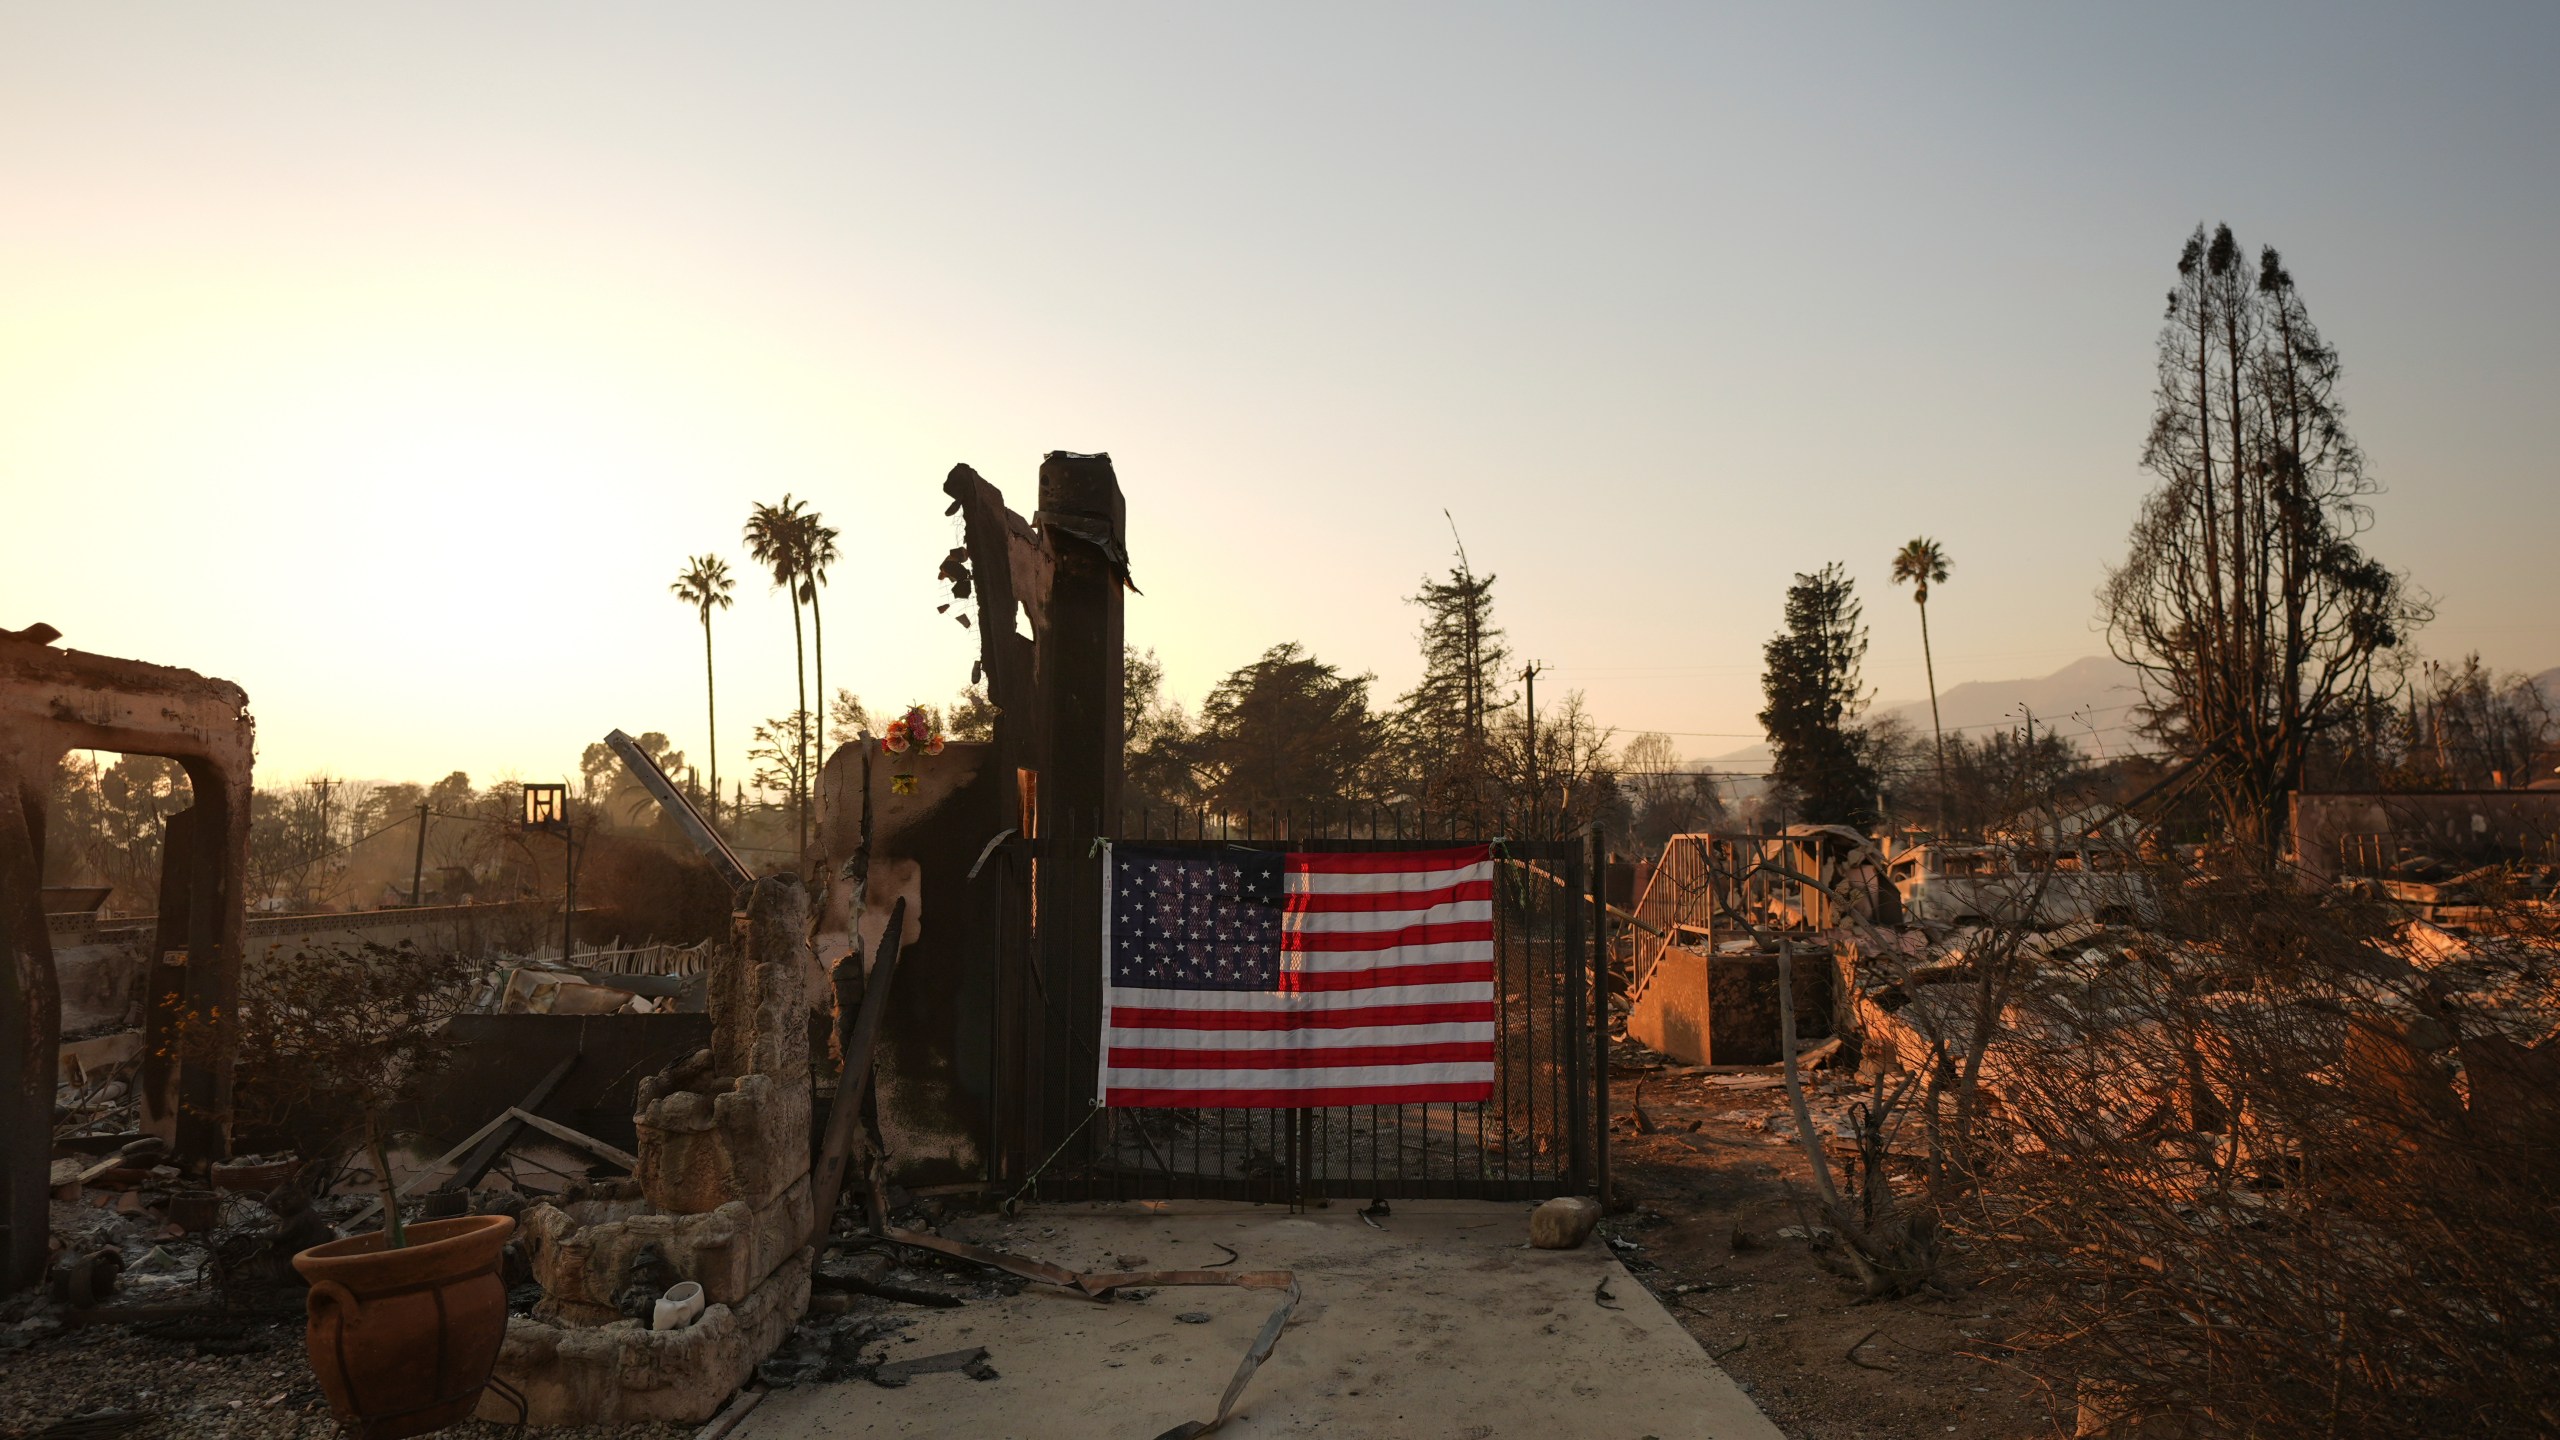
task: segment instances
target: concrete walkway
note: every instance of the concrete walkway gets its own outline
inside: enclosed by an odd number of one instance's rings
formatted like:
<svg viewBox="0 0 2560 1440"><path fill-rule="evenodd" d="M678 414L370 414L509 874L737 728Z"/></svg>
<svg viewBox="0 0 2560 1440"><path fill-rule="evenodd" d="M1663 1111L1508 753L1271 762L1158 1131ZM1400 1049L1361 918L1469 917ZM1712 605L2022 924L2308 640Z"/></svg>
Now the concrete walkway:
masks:
<svg viewBox="0 0 2560 1440"><path fill-rule="evenodd" d="M1222 1434L1240 1438L1318 1435L1335 1440L1507 1440L1511 1437L1603 1437L1607 1440L1780 1440L1780 1433L1595 1237L1575 1252L1526 1249L1526 1204L1400 1202L1377 1229L1339 1202L1296 1217L1277 1207L1217 1204L1041 1207L1010 1223L986 1217L952 1226L945 1233L1082 1270L1199 1268L1226 1258L1212 1240L1240 1252L1234 1268L1295 1270L1304 1296L1293 1321L1247 1388ZM1160 1289L1144 1301L1097 1304L1045 1288L949 1310L922 1310L893 1358L985 1345L1000 1378L982 1383L952 1372L922 1376L895 1390L859 1382L775 1391L733 1432L738 1440L817 1440L821 1437L960 1436L1030 1440L1149 1440L1186 1420L1208 1420L1247 1345L1280 1299L1272 1292L1216 1286ZM1615 1310L1594 1299L1604 1280Z"/></svg>

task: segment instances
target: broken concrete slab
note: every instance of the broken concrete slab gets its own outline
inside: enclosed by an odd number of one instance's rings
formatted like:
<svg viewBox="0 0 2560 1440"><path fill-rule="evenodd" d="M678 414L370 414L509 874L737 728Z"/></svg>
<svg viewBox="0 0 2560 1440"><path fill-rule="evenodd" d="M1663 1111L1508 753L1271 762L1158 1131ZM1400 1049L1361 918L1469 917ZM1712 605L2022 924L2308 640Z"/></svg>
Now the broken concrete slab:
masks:
<svg viewBox="0 0 2560 1440"><path fill-rule="evenodd" d="M1524 1246L1525 1204L1399 1201L1382 1229L1363 1224L1349 1205L1296 1215L1271 1207L1201 1202L1034 1208L1012 1223L985 1216L947 1226L946 1234L1075 1268L1115 1268L1120 1255L1143 1255L1156 1265L1212 1264L1231 1246L1246 1267L1295 1271L1304 1295L1292 1321L1244 1391L1224 1432L1239 1436L1650 1435L1677 1440L1776 1440L1781 1433L1603 1247L1547 1252ZM985 1346L1001 1377L980 1384L955 1379L890 1390L859 1382L778 1389L735 1430L735 1440L810 1440L840 1436L1029 1436L1123 1440L1205 1417L1272 1309L1267 1292L1211 1287L1159 1291L1147 1300L1103 1303L1036 1286L1014 1297L914 1313L889 1359ZM1619 1309L1593 1303L1603 1280ZM1206 1312L1208 1324L1179 1324L1183 1312Z"/></svg>

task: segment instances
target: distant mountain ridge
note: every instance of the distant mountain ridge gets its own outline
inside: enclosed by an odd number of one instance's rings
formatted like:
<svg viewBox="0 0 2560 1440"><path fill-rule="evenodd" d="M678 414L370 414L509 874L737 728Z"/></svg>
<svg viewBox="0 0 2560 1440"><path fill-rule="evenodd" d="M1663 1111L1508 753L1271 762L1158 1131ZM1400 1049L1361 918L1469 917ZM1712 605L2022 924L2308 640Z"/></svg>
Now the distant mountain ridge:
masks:
<svg viewBox="0 0 2560 1440"><path fill-rule="evenodd" d="M2136 670L2109 657L2091 656L2072 662L2049 675L2017 679L1963 682L1940 692L1939 713L1948 734L1977 734L2024 725L2029 711L2040 729L2049 727L2072 738L2090 753L2119 754L2139 746L2131 727L2133 706L2140 698ZM1897 718L1912 734L1924 738L1931 733L1930 707L1926 698L1872 706L1863 719ZM1773 756L1765 741L1703 761L1718 769L1754 773L1766 770Z"/></svg>
<svg viewBox="0 0 2560 1440"><path fill-rule="evenodd" d="M2108 656L2088 656L2045 676L2024 679L1964 682L1941 693L1939 709L1947 733L1981 734L1994 730L2022 727L2031 712L2038 727L2067 735L2092 754L2115 754L2141 747L2132 723L2140 695L2138 671ZM1875 707L1868 718L1897 718L1915 735L1927 736L1930 729L1930 706L1925 699Z"/></svg>
<svg viewBox="0 0 2560 1440"><path fill-rule="evenodd" d="M1991 730L2022 727L2030 710L2039 729L2064 734L2093 756L2116 756L2149 748L2132 726L2140 694L2137 670L2109 656L2091 656L2072 662L2046 676L2021 679L1965 682L1946 689L1939 697L1940 714L1947 733L1978 736ZM1926 698L1872 707L1864 718L1870 721L1890 717L1900 720L1913 735L1926 739L1931 731L1930 708ZM1716 769L1756 774L1766 770L1773 756L1765 742L1702 761ZM2530 677L2560 711L2560 666Z"/></svg>

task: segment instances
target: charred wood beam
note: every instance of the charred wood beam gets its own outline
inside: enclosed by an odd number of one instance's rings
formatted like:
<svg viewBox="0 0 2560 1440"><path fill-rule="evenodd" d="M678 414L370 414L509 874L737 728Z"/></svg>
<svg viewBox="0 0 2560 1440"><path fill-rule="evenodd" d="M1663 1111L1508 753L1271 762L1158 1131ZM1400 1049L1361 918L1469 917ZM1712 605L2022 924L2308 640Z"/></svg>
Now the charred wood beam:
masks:
<svg viewBox="0 0 2560 1440"><path fill-rule="evenodd" d="M616 728L604 740L696 848L709 860L736 894L753 884L753 874L647 753L626 733Z"/></svg>
<svg viewBox="0 0 2560 1440"><path fill-rule="evenodd" d="M998 737L1008 738L1002 715L1030 716L1033 703L1035 637L1042 630L1047 597L1040 573L1046 566L1036 561L1018 564L1016 551L1038 544L1027 523L1006 507L1001 491L966 464L954 466L943 487L963 521L969 584L975 599L982 674L989 700L999 710ZM1018 607L1033 623L1034 638L1021 635L1014 624ZM1037 757L1018 750L1005 758L1016 765L1037 766ZM1031 581L1043 593L1025 594L1017 579Z"/></svg>
<svg viewBox="0 0 2560 1440"><path fill-rule="evenodd" d="M50 1220L50 1146L60 1017L58 988L40 892L41 822L33 787L0 756L0 940L6 940L6 956L0 956L0 1087L0 1212L0 1294L35 1286L44 1278Z"/></svg>
<svg viewBox="0 0 2560 1440"><path fill-rule="evenodd" d="M902 945L907 900L902 895L892 906L879 943L877 960L864 975L858 948L837 963L834 977L839 1003L839 1046L844 1065L828 1115L822 1145L811 1179L814 1245L825 1243L843 1189L854 1141L861 1124L862 1101L871 1077L873 1055L886 1013ZM862 986L861 1004L848 1025L843 1003L857 978Z"/></svg>

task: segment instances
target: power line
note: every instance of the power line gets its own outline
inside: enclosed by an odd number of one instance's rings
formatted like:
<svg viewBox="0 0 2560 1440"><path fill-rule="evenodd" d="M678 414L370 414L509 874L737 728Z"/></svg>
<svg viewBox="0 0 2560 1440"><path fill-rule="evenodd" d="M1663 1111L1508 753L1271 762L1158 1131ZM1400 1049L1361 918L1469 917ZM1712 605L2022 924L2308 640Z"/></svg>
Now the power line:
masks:
<svg viewBox="0 0 2560 1440"><path fill-rule="evenodd" d="M1682 738L1766 739L1765 732L1697 732L1630 726L1624 728L1639 734L1650 733ZM2076 709L2059 713L2065 718L2073 719L2114 713L2138 707L2145 702L2135 701L2112 706ZM2009 719L1943 728L1949 732L2016 728L2019 722Z"/></svg>
<svg viewBox="0 0 2560 1440"><path fill-rule="evenodd" d="M1678 776L1716 780L1763 780L1775 778L1773 772L1750 772L1703 766L1697 768L1681 767L1660 770L1630 771L1622 770L1618 772L1621 778L1648 776ZM2160 751L2123 751L2107 757L2106 762L2131 759L2182 759L2176 752Z"/></svg>

